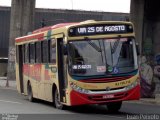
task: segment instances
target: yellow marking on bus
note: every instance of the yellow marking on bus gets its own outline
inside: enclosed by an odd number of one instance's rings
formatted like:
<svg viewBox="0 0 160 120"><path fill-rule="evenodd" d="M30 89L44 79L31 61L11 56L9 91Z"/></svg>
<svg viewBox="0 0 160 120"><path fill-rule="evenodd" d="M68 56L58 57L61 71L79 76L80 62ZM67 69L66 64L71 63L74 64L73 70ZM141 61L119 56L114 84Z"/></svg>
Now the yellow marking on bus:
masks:
<svg viewBox="0 0 160 120"><path fill-rule="evenodd" d="M97 84L93 83L86 83L77 81L72 79L71 82L73 82L78 86L85 89L106 89L106 86L109 86L111 88L115 88L128 86L129 85L138 79L138 75L137 75L133 76L133 77L126 80L118 81L114 82L102 83L95 83Z"/></svg>

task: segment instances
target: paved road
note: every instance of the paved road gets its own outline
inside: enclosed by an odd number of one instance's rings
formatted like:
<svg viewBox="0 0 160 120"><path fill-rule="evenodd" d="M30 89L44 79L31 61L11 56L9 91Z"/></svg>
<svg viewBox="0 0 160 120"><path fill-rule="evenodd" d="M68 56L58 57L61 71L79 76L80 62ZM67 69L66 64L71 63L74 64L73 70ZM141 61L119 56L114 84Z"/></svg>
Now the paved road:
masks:
<svg viewBox="0 0 160 120"><path fill-rule="evenodd" d="M120 112L114 114L108 113L105 107L105 106L90 105L81 107L77 107L67 108L67 110L59 110L54 108L51 103L46 102L38 100L36 103L32 103L27 100L27 97L18 94L16 90L0 88L0 110L1 116L0 114L0 119L5 120L6 117L15 118L15 119L14 120L30 120L34 119L39 120L86 120L113 120L138 119L145 119L151 117L156 119L160 119L160 105L155 105L139 103L128 102L124 102ZM10 114L5 114L8 113Z"/></svg>

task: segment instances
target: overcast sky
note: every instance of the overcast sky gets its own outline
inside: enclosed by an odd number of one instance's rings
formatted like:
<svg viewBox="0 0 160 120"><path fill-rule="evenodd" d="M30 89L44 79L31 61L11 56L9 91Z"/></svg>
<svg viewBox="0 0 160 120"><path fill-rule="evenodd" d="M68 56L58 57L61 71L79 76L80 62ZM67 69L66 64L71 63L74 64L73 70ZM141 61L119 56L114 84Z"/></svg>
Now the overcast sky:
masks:
<svg viewBox="0 0 160 120"><path fill-rule="evenodd" d="M118 12L129 13L130 11L130 0L36 0L36 7L39 8L46 8L63 9L68 9L85 10L97 11L114 12ZM0 6L11 6L11 0L0 0Z"/></svg>

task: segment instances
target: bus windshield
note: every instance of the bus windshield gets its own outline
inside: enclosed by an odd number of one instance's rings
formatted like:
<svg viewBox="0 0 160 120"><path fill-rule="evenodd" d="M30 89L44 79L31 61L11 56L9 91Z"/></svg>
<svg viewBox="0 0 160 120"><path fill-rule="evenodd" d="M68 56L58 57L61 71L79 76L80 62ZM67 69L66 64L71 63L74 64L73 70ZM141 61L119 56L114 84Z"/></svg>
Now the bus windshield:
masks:
<svg viewBox="0 0 160 120"><path fill-rule="evenodd" d="M71 41L68 43L69 57L68 55L69 63L69 73L72 75L84 76L99 75L109 75L125 73L131 72L137 68L134 63L134 52L133 52L135 49L133 44L134 44L133 39L129 38L117 38L115 39L105 39L87 40L75 41Z"/></svg>

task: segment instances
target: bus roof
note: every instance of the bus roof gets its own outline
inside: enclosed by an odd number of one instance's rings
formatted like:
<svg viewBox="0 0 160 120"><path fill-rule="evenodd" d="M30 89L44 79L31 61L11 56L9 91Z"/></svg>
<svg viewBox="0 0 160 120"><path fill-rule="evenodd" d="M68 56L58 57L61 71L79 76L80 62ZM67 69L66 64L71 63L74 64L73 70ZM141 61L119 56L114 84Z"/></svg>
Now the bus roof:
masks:
<svg viewBox="0 0 160 120"><path fill-rule="evenodd" d="M64 27L76 24L79 24L77 23L62 23L58 24L51 26L44 27L33 31L31 34L24 36L16 38L15 40L16 44L18 42L23 42L27 40L36 39L41 40L44 36L44 32L51 30L54 30L55 29Z"/></svg>
<svg viewBox="0 0 160 120"><path fill-rule="evenodd" d="M125 23L123 24L129 23L131 22L121 21L98 21L92 20L88 20L86 21L81 22L65 23L58 24L51 26L45 27L35 30L29 35L24 36L16 38L15 41L17 43L24 42L32 40L43 40L46 35L47 35L49 31L55 30L59 28L63 28L70 27L76 25L74 26L79 26L89 24L105 24L103 23L112 24L120 24Z"/></svg>
<svg viewBox="0 0 160 120"><path fill-rule="evenodd" d="M36 33L47 31L52 29L61 28L59 27L64 27L75 24L77 23L60 23L62 24L58 24L51 26L44 27L39 29L35 30L32 32L33 34Z"/></svg>

